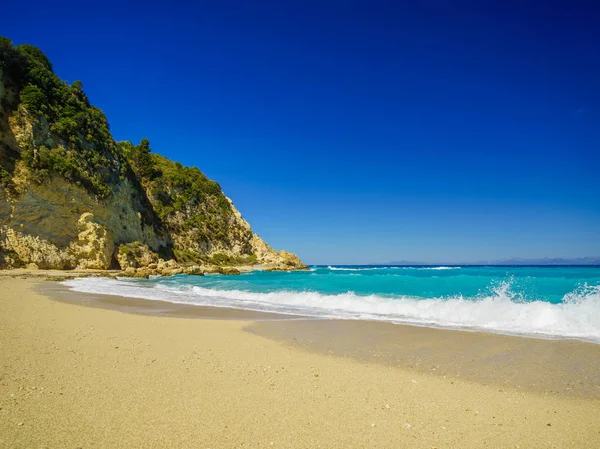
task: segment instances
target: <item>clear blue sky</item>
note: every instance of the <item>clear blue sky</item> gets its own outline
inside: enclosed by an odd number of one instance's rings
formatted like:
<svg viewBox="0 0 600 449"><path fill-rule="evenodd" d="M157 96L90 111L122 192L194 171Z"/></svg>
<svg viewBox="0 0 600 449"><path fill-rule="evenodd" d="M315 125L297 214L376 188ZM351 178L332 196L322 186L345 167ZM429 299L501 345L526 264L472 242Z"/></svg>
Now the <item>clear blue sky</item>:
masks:
<svg viewBox="0 0 600 449"><path fill-rule="evenodd" d="M2 6L1 33L16 42L38 45L50 58L58 75L67 80L82 80L91 101L105 111L116 140L149 138L154 151L196 167L220 183L255 230L274 247L298 253L307 263L372 263L403 259L429 262L553 256L571 257L600 255L600 9L591 2L426 1L388 2L321 1L223 2L111 2L7 2Z"/></svg>

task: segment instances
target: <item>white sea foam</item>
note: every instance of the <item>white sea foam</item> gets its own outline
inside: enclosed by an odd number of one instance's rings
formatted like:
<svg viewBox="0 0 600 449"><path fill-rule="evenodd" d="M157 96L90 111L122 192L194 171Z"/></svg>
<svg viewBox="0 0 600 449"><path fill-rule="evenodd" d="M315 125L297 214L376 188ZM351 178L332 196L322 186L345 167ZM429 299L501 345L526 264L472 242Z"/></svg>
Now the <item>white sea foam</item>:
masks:
<svg viewBox="0 0 600 449"><path fill-rule="evenodd" d="M459 269L462 267L448 266L440 266L436 267L420 267L417 269L422 270L450 270Z"/></svg>
<svg viewBox="0 0 600 449"><path fill-rule="evenodd" d="M405 266L402 266L398 267L388 267L392 269L414 270L457 270L462 268L463 267L455 266L433 266L417 267Z"/></svg>
<svg viewBox="0 0 600 449"><path fill-rule="evenodd" d="M362 268L355 267L349 268L351 267L342 267L328 266L327 268L331 271L364 271L379 270L386 269L389 267L360 267Z"/></svg>
<svg viewBox="0 0 600 449"><path fill-rule="evenodd" d="M492 295L475 299L459 297L443 298L384 297L376 295L362 296L350 292L334 295L327 295L309 291L280 291L269 293L260 293L238 290L219 290L183 284L167 286L160 283L141 282L137 280L120 280L96 278L66 280L64 284L79 292L117 295L197 305L203 305L296 314L318 317L377 320L430 326L479 329L495 332L556 337L580 338L600 343L600 286L584 286L566 295L561 303L553 304L543 301L522 301L510 291L510 281L499 284L494 290Z"/></svg>
<svg viewBox="0 0 600 449"><path fill-rule="evenodd" d="M345 267L330 266L326 267L331 271L361 271L384 270L391 269L414 270L450 270L459 269L462 267L452 266L430 266L425 267L397 266L388 266L366 267Z"/></svg>

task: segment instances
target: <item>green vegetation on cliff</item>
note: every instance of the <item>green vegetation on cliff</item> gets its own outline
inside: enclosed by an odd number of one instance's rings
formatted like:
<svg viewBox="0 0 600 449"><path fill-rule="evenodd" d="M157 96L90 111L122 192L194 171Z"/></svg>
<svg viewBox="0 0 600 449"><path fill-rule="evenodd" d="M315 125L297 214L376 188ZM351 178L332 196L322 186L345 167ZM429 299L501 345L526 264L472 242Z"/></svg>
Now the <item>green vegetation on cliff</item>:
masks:
<svg viewBox="0 0 600 449"><path fill-rule="evenodd" d="M303 266L297 258L289 265L287 255L277 253L259 238L223 193L219 184L207 178L198 168L184 166L151 151L150 140L145 138L137 145L127 141L116 143L111 135L104 112L89 103L81 82L66 83L55 74L51 63L41 50L29 45L15 46L9 39L0 37L0 266L21 266L32 262L47 268L85 266L103 267L118 266L138 267L174 258L178 263L226 265L267 263L273 266Z"/></svg>
<svg viewBox="0 0 600 449"><path fill-rule="evenodd" d="M144 187L159 218L179 235L193 235L193 241L208 242L226 247L231 245L236 236L237 226L232 206L223 193L218 183L209 179L196 167L188 167L151 152L149 139L143 138L138 146L128 141L118 143ZM174 243L174 251L178 260L186 262L207 262L225 264L250 262L251 248L247 244L241 259L207 258L196 248L189 248L187 239L180 241L176 239ZM249 229L242 238L249 239L251 235Z"/></svg>
<svg viewBox="0 0 600 449"><path fill-rule="evenodd" d="M52 142L52 136L38 146L24 149L23 159L31 169L35 169L35 180L41 182L49 173L58 173L68 180L79 184L100 197L107 197L110 193L109 184L115 181L115 175L121 175L118 150L110 134L108 122L103 112L90 104L80 81L75 81L70 85L64 82L54 73L52 65L46 56L37 48L26 44L14 47L7 38L0 38L0 68L5 72L13 87L19 94L18 101L28 112L44 121L53 137L58 138L60 142ZM5 104L9 109L17 104Z"/></svg>

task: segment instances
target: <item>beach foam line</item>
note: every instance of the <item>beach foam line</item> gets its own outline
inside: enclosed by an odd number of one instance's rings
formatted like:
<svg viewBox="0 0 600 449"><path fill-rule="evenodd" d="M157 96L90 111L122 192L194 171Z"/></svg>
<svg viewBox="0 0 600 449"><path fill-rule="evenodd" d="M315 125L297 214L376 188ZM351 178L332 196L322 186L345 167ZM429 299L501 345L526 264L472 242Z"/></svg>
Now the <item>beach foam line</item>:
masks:
<svg viewBox="0 0 600 449"><path fill-rule="evenodd" d="M387 269L390 267L343 267L329 266L326 268L332 271L367 271L380 270Z"/></svg>
<svg viewBox="0 0 600 449"><path fill-rule="evenodd" d="M65 281L63 284L78 292L116 295L194 305L222 307L300 315L324 318L361 319L450 328L466 328L495 332L536 336L580 338L600 343L600 286L585 285L566 295L561 303L555 304L544 301L524 301L510 291L510 282L504 282L495 287L491 295L474 298L453 297L446 298L387 297L376 295L357 296L354 292L331 295L310 291L281 291L262 293L240 290L228 290L207 288L185 284L165 285L156 280L81 278Z"/></svg>
<svg viewBox="0 0 600 449"><path fill-rule="evenodd" d="M326 270L327 269L331 271L362 271L385 270L395 270L399 269L406 270L451 270L460 269L463 267L453 266L438 266L416 267L406 266L391 266L369 267L349 267L331 266L327 266Z"/></svg>
<svg viewBox="0 0 600 449"><path fill-rule="evenodd" d="M448 270L461 269L461 267L447 266L439 266L435 267L420 267L417 269L422 270Z"/></svg>

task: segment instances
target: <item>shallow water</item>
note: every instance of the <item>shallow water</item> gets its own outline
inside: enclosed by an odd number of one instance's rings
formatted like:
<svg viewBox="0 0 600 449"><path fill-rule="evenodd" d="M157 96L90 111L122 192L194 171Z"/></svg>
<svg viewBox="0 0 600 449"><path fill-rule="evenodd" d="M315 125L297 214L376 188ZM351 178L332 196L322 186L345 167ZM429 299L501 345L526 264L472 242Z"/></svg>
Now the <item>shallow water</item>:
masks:
<svg viewBox="0 0 600 449"><path fill-rule="evenodd" d="M453 328L468 328L497 332L541 336L577 338L600 342L600 267L569 267L417 266L411 267L389 266L317 266L308 271L284 272L253 272L236 276L208 275L203 277L180 275L166 278L117 280L96 278L75 279L64 282L72 289L83 292L118 295L196 305L238 308L328 318L364 319Z"/></svg>

